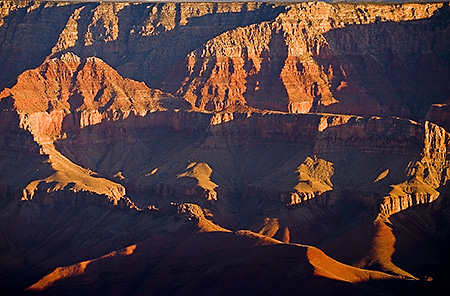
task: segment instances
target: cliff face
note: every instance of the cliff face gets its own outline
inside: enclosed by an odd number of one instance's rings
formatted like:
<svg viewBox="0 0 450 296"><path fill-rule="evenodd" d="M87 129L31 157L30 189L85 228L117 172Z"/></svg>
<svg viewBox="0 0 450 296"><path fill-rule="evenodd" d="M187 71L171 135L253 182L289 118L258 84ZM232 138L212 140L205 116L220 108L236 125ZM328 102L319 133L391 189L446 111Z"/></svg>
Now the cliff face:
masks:
<svg viewBox="0 0 450 296"><path fill-rule="evenodd" d="M411 163L408 169L408 174L409 180L403 183L391 186L393 188L388 197L383 198L380 205L380 214L388 216L397 213L414 205L430 203L439 198L439 192L435 190L442 185L445 185L449 179L450 161L450 154L448 149L450 141L449 134L442 128L429 122L425 122L424 129L424 143L422 155L422 159L415 163Z"/></svg>
<svg viewBox="0 0 450 296"><path fill-rule="evenodd" d="M72 286L79 295L95 283L92 293L101 295L103 287L138 287L137 293L173 291L174 281L192 289L205 285L205 276L219 287L241 287L235 280L260 269L269 260L294 262L283 250L291 250L302 265L301 270L279 271L283 276L273 287L286 283L286 291L293 292L304 279L312 280L312 295L323 280L352 282L350 286L371 279L417 279L416 272L439 273L440 252L427 251L427 257L406 271L396 261L395 253L409 249L405 240L428 229L426 246L438 236L449 242L444 221L448 221L448 182L450 178L450 139L447 114L450 72L450 15L448 4L436 3L411 4L241 3L90 3L19 1L4 1L0 3L0 252L0 281L14 294L24 290L56 294ZM404 224L390 224L415 213L433 220L411 226ZM314 244L353 268L332 260L316 249L295 244ZM405 251L403 262L414 261ZM258 275L251 283L262 282ZM171 279L157 277L176 274ZM267 268L267 279L274 272ZM254 259L242 258L242 252Z"/></svg>
<svg viewBox="0 0 450 296"><path fill-rule="evenodd" d="M423 124L397 118L367 118L352 116L307 114L303 115L290 114L230 113L221 116L191 112L162 112L148 113L145 117L133 116L118 122L106 122L72 134L70 138L60 140L55 144L62 152L83 165L112 177L119 171L124 177L122 181L142 194L147 190L158 196L167 197L181 195L197 196L202 198L202 190L189 190L196 185L180 181L179 176L187 175L184 154L189 154L188 161L193 165L200 161L212 170L209 175L219 191L226 196L235 191L244 191L246 199L262 196L269 202L294 204L310 199L332 189L339 191L355 191L358 186L353 187L352 183L359 184L359 191L371 199L375 191L388 192L389 187L404 186L396 182L408 184L420 180L429 191L437 195L425 202L433 201L439 194L434 190L446 183L448 162L448 134L441 128L427 122ZM231 158L241 159L240 153L247 153L246 158L258 157L259 148L267 145L268 149L262 155L277 153L268 147L286 147L285 154L275 155L272 163L263 157L254 159L250 167L245 163L240 164ZM364 157L372 159L374 167L364 174L345 172L350 163L359 163ZM128 154L120 154L122 143L128 143L132 149L155 157L135 156L133 162ZM337 167L337 172L328 174L321 167L323 162ZM172 142L168 151L162 151L156 145L160 143ZM88 149L97 150L96 157L82 155ZM419 187L413 185L408 192L420 193ZM266 167L266 171L256 172L253 167ZM300 174L300 182L295 183L295 174ZM356 160L349 160L349 153L354 153ZM381 211L389 215L399 210ZM339 198L340 194L332 194L332 199ZM136 163L140 163L140 169L133 168ZM333 179L340 180L335 188ZM120 132L115 132L113 127L120 127ZM368 204L376 205L376 198ZM397 159L390 165L389 159ZM301 184L309 184L302 190ZM303 166L311 168L304 172ZM308 165L308 158L314 163ZM384 161L374 159L384 157ZM288 201L289 197L297 201ZM286 165L291 160L293 165ZM299 193L303 198L296 198ZM383 170L388 171L382 176ZM325 195L324 199L331 199Z"/></svg>
<svg viewBox="0 0 450 296"><path fill-rule="evenodd" d="M47 61L37 68L33 70L26 71L18 77L17 84L4 95L14 99L14 104L21 118L21 126L25 129L30 129L40 142L42 136L51 139L62 136L64 127L64 131L69 131L98 123L107 119L119 119L126 118L130 113L139 114L144 114L162 109L158 100L169 96L158 90L151 90L145 84L122 78L116 71L99 59L93 57L83 60L72 53L67 53L59 58L55 58Z"/></svg>
<svg viewBox="0 0 450 296"><path fill-rule="evenodd" d="M281 13L273 22L265 22L228 31L210 40L202 47L190 53L183 64L184 72L177 70L166 82L196 108L217 111L244 104L257 108L284 111L295 113L326 112L346 114L395 116L419 118L425 115L423 111L428 100L445 100L449 90L445 82L449 76L447 52L443 45L448 35L448 12L438 4L391 6L367 5L362 6L345 4L333 5L322 3L303 3L288 7L287 13Z"/></svg>
<svg viewBox="0 0 450 296"><path fill-rule="evenodd" d="M303 3L292 5L261 3L169 3L162 4L104 3L79 4L26 2L3 2L0 35L2 43L0 87L13 85L12 75L16 77L26 69L37 67L48 56L58 57L70 50L82 58L97 56L117 70L122 76L144 82L150 86L185 98L196 109L218 111L240 105L295 113L326 112L346 114L412 117L417 120L424 117L430 102L441 103L448 99L449 53L448 6L438 3L394 5ZM26 40L27 46L17 40Z"/></svg>
<svg viewBox="0 0 450 296"><path fill-rule="evenodd" d="M14 102L10 98L0 100L0 131L1 135L0 142L0 153L1 157L0 164L1 171L0 194L1 199L0 204L5 205L14 200L19 200L22 194L22 190L26 187L28 183L36 179L51 174L51 170L46 162L49 158L40 154L40 146L35 142L31 133L20 128L20 118L14 108Z"/></svg>
<svg viewBox="0 0 450 296"><path fill-rule="evenodd" d="M114 205L125 196L125 189L119 185L93 178L90 171L79 168L72 161L125 184L140 196L147 190L158 196L204 196L209 200L238 191L248 198L264 195L265 199L293 205L313 198L333 189L331 175L325 181L314 177L294 184L293 171L289 173L289 182L276 185L284 176L266 172L262 182L255 182L244 176L245 181L236 183L227 179L225 170L236 171L235 164L227 164L213 159L225 184L218 184L208 178L217 188L211 186L195 188L195 184L174 177L182 175L181 158L175 150L170 157L178 171L168 167L168 171L143 176L143 172L157 167L158 160L141 158L130 163L127 155L117 154L121 142L138 143L135 149L154 153L150 141L168 138L163 133L169 133L184 140L174 140L193 148L197 147L214 158L214 149L234 150L240 147L251 152L253 145L276 144L293 144L306 150L305 158L316 155L333 159L339 163L342 159L342 154L349 150L365 155L402 155L418 162L419 173L405 167L403 183L393 185L393 193L381 203L380 210L383 215L389 215L414 204L433 201L439 194L434 190L447 181L446 131L434 128L430 130L430 123L420 124L410 120L397 118L363 117L347 115L308 114L300 115L278 112L260 111L256 108L242 108L235 112L222 112L211 114L189 111L167 110L162 106L165 101L182 101L158 90L149 89L145 84L121 77L115 70L101 60L93 57L82 59L72 53L67 53L59 58L50 59L36 69L27 71L20 75L16 85L2 93L2 102L13 102L19 116L19 127L30 131L38 143L42 145L41 151L48 156L56 173L43 179L32 182L25 188L23 199L34 198L36 192L54 191L60 188L75 192L81 190L109 196ZM404 192L410 200L412 194L420 194L422 186L426 196L415 202L401 200ZM61 174L66 169L74 173L68 177L83 182L74 186ZM340 194L327 194L327 203L335 203ZM60 154L53 146L55 139L59 150L70 156L71 160ZM193 160L203 163L204 155L196 153ZM336 190L352 190L345 181ZM364 194L371 197L373 186L368 185ZM362 184L373 181L376 176L371 176L372 180L364 179L357 181ZM103 163L105 159L115 160L115 164ZM98 150L93 154L84 155L87 150ZM142 165L138 171L134 167L139 161ZM287 158L280 157L281 164L285 162ZM47 186L55 181L60 185ZM99 187L87 184L97 182ZM207 167L212 161L204 161ZM300 161L296 169L303 167ZM420 181L414 177L420 173ZM297 190L304 187L309 189Z"/></svg>
<svg viewBox="0 0 450 296"><path fill-rule="evenodd" d="M86 126L97 124L105 120L117 120L125 118L132 114L144 114L162 109L158 100L165 97L171 98L157 90L151 90L145 84L123 78L113 69L98 58L90 58L83 60L71 53L67 53L60 57L48 60L39 67L25 72L19 76L17 83L13 87L2 92L3 114L6 114L4 130L8 130L8 125L19 124L15 127L10 127L14 131L17 127L29 131L40 146L40 154L47 155L52 171L33 180L23 189L22 200L34 199L45 204L61 201L78 204L93 203L133 206L132 202L125 196L125 188L121 185L105 179L93 177L93 172L80 167L58 152L53 145L54 139L66 137L68 133L78 130ZM79 198L71 199L75 193ZM7 151L13 147L4 147ZM16 119L8 122L8 118Z"/></svg>
<svg viewBox="0 0 450 296"><path fill-rule="evenodd" d="M434 123L444 128L448 131L450 130L450 104L433 104L430 108L425 118L425 119Z"/></svg>
<svg viewBox="0 0 450 296"><path fill-rule="evenodd" d="M2 45L0 49L0 64L2 69L0 72L0 88L10 87L14 84L17 77L25 70L38 67L51 52L52 48L57 41L66 21L70 16L74 7L65 3L38 2L30 1L2 1L0 9L0 37Z"/></svg>
<svg viewBox="0 0 450 296"><path fill-rule="evenodd" d="M102 55L104 60L124 75L131 78L149 83L153 82L165 76L173 65L184 58L186 54L200 46L209 39L223 32L237 27L272 19L284 8L273 8L271 4L253 3L167 3L136 5L131 3L127 4L103 3L89 6L79 12L78 18L75 11L76 24L72 22L63 30L68 33L68 38L61 37L52 52L56 53L68 49L85 56L96 54ZM70 39L70 34L77 34L81 37L74 43L66 42ZM164 52L160 51L164 47Z"/></svg>

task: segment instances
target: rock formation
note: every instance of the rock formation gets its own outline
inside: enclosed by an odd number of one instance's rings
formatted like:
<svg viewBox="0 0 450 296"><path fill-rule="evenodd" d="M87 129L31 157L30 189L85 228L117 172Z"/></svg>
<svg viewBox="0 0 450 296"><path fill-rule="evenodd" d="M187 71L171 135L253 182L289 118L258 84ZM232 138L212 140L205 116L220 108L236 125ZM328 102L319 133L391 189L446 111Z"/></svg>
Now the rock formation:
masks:
<svg viewBox="0 0 450 296"><path fill-rule="evenodd" d="M221 34L187 56L182 66L185 70L169 77L165 85L173 85L170 89L185 97L193 106L202 110L220 111L236 105L246 104L258 108L285 111L293 113L326 112L346 114L413 117L424 116L422 100L446 100L449 92L444 82L449 77L448 62L445 49L430 44L432 38L444 38L448 32L438 31L431 32L441 21L448 22L447 12L434 15L439 8L439 4L420 5L412 4L394 8L388 6L343 4L334 6L319 2L293 5L286 12L279 15L273 21L237 28ZM420 87L421 92L432 86L428 94L418 94L414 86ZM407 103L414 96L413 103ZM436 18L436 26L431 24ZM426 44L426 49L418 49Z"/></svg>
<svg viewBox="0 0 450 296"><path fill-rule="evenodd" d="M212 171L208 164L204 163L197 163L193 162L187 166L187 171L183 173L178 175L177 178L181 178L186 177L191 178L195 178L198 182L197 186L201 187L205 192L205 197L209 200L217 200L217 194L214 189L218 187L218 185L211 181L210 178Z"/></svg>
<svg viewBox="0 0 450 296"><path fill-rule="evenodd" d="M311 295L358 294L432 293L446 287L448 273L444 269L450 238L449 216L450 144L448 109L450 69L450 11L447 3L382 4L321 3L157 3L1 1L0 12L0 283L7 294L133 294L293 294L301 290Z"/></svg>
<svg viewBox="0 0 450 296"><path fill-rule="evenodd" d="M69 51L60 57L48 60L39 67L33 70L26 71L18 77L16 85L6 94L14 99L15 107L20 115L22 128L28 129L37 137L37 141L43 141L45 136L51 140L69 131L100 123L104 120L114 120L126 118L130 113L144 115L148 112L153 112L157 110L162 110L159 100L171 96L165 95L160 91L149 89L145 84L123 78L113 69L98 58L92 57L83 60Z"/></svg>
<svg viewBox="0 0 450 296"><path fill-rule="evenodd" d="M446 129L447 131L450 130L450 120L449 122L450 114L450 105L448 104L433 104L430 108L425 118L429 121L435 123L440 126Z"/></svg>

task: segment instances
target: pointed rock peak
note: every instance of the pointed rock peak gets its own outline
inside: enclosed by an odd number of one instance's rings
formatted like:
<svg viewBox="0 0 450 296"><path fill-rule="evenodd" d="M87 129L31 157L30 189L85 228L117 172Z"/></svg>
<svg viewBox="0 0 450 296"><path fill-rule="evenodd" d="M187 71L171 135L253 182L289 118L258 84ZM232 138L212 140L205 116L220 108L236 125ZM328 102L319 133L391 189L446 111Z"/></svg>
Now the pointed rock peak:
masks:
<svg viewBox="0 0 450 296"><path fill-rule="evenodd" d="M1 97L11 94L14 101L14 105L21 115L24 128L33 130L33 135L49 137L53 139L58 137L66 131L74 131L89 125L97 124L110 119L119 120L127 118L131 114L144 116L149 112L163 109L159 100L172 97L159 90L149 88L143 83L122 77L115 69L99 58L95 57L82 58L70 51L46 61L37 68L25 71L18 77L17 82L8 92L1 93ZM71 120L63 120L69 115Z"/></svg>
<svg viewBox="0 0 450 296"><path fill-rule="evenodd" d="M0 93L0 101L4 98L9 97L11 94L11 89L7 88L3 89Z"/></svg>
<svg viewBox="0 0 450 296"><path fill-rule="evenodd" d="M97 57L93 56L90 56L92 57L88 57L86 60L86 63L104 63L106 64L103 60Z"/></svg>
<svg viewBox="0 0 450 296"><path fill-rule="evenodd" d="M63 61L76 62L80 62L81 60L81 58L72 52L68 52L63 54L62 54L59 60ZM56 58L55 58L52 60L56 60Z"/></svg>

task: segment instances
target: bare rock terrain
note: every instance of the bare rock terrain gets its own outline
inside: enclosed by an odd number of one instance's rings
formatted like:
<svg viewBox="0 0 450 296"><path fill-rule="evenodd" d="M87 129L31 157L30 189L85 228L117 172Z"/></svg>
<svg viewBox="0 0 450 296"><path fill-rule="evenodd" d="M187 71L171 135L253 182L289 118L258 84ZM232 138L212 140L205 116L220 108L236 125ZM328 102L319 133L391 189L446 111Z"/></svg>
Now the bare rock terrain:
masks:
<svg viewBox="0 0 450 296"><path fill-rule="evenodd" d="M292 294L300 291L313 295L426 295L448 288L450 233L450 119L448 106L450 95L450 12L448 3L383 4L379 3L160 3L0 1L0 284L5 295L181 295Z"/></svg>

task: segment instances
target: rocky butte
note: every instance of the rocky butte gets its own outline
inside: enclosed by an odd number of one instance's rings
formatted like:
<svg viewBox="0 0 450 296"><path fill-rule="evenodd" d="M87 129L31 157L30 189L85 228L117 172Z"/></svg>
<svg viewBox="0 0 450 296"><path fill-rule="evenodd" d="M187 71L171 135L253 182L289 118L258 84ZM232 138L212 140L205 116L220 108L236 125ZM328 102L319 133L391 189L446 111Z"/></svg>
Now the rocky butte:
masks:
<svg viewBox="0 0 450 296"><path fill-rule="evenodd" d="M272 3L244 2L173 3L0 1L0 284L5 295L250 295L262 294L355 295L432 295L449 288L450 208L450 9L448 3Z"/></svg>

